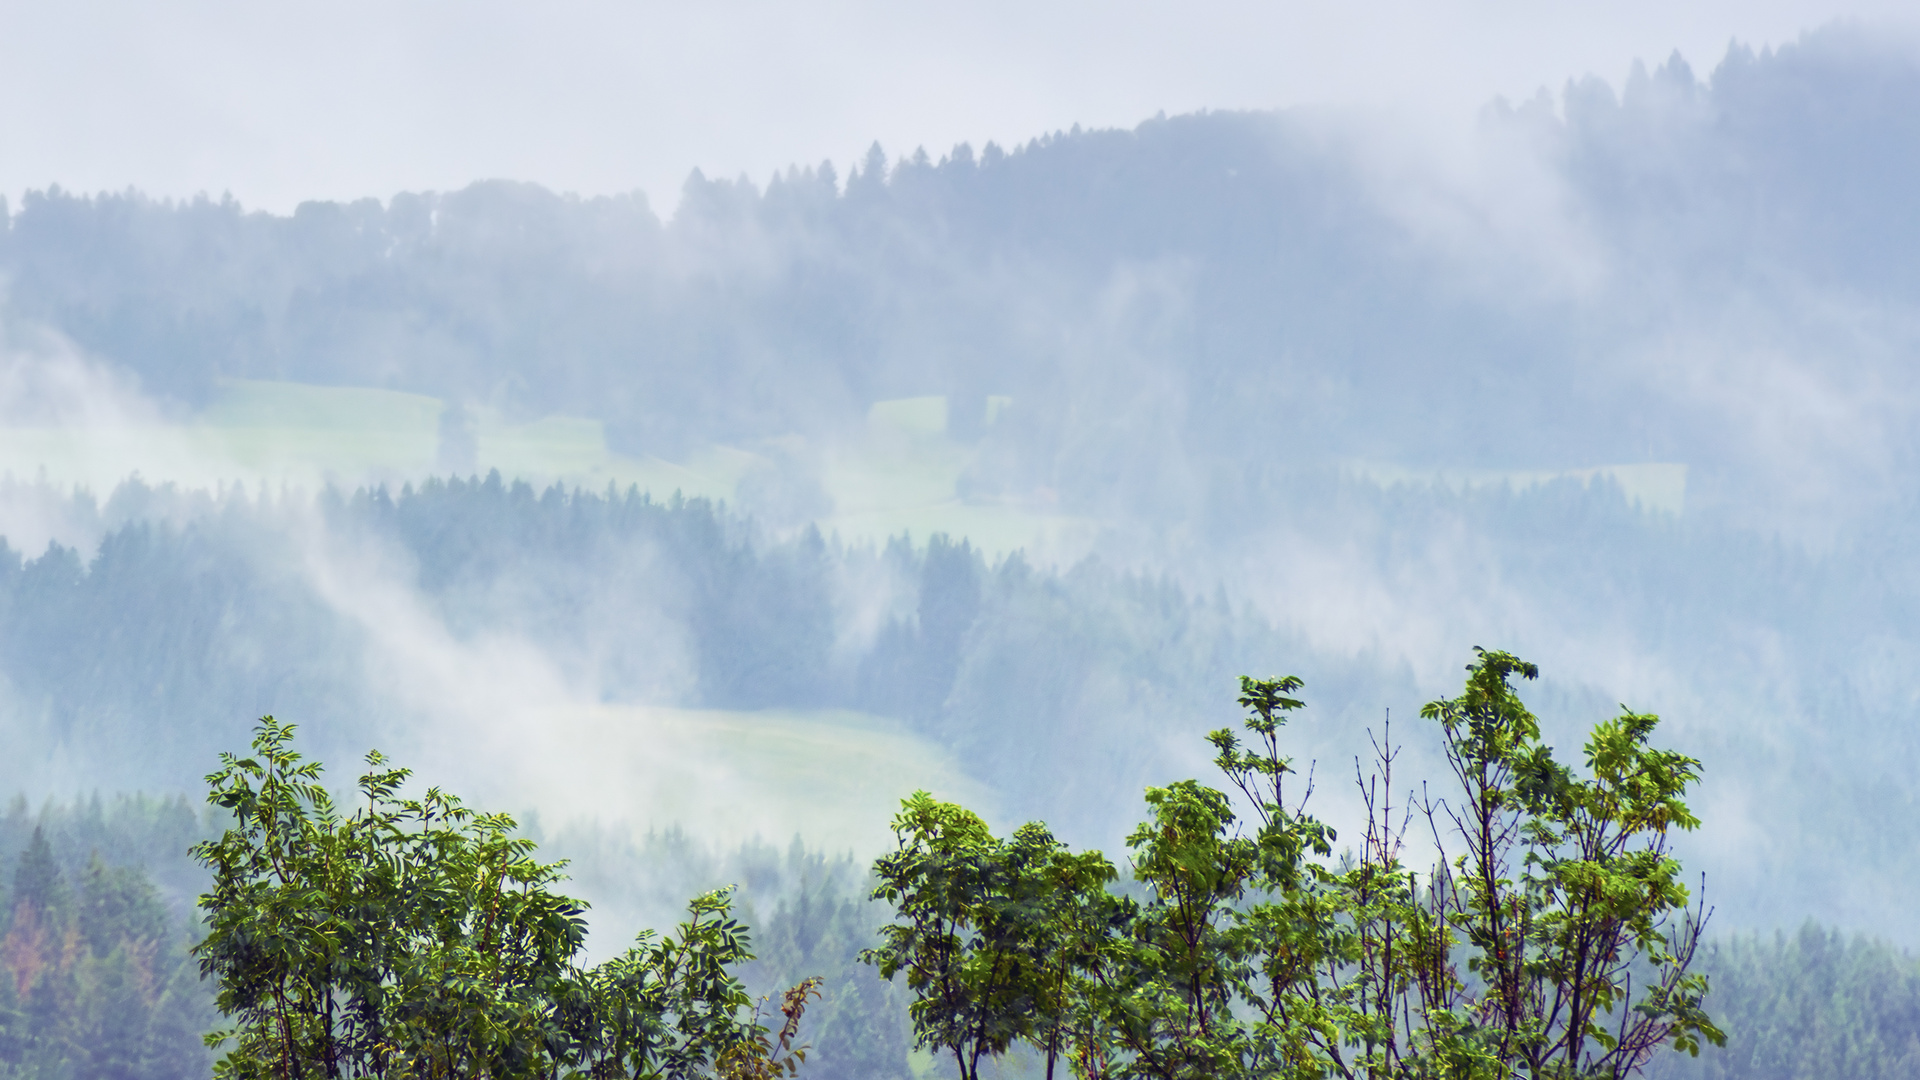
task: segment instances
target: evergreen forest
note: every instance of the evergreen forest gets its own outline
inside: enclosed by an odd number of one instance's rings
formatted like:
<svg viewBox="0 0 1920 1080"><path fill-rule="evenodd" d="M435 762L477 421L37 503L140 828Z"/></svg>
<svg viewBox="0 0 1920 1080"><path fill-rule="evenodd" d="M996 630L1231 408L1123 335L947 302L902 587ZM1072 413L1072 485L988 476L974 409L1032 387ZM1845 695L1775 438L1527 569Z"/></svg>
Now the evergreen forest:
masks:
<svg viewBox="0 0 1920 1080"><path fill-rule="evenodd" d="M1489 1075L1768 1079L1920 1076L1920 724L1920 383L1912 174L1920 155L1920 56L1867 24L1836 23L1776 47L1663 61L1486 106L1452 160L1358 117L1322 109L1193 112L941 151L893 146L754 179L691 174L678 198L567 194L508 179L266 212L229 199L33 189L0 210L0 796L0 1080L474 1075L816 1077Z"/></svg>

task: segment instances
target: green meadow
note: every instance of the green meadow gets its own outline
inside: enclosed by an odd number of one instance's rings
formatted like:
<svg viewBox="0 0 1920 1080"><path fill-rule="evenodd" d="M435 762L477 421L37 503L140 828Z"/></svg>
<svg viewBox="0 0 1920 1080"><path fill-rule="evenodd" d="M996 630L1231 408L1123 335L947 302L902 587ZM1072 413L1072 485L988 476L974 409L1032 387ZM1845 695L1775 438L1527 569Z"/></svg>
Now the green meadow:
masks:
<svg viewBox="0 0 1920 1080"><path fill-rule="evenodd" d="M922 788L991 813L998 801L993 792L958 769L949 752L894 720L846 710L719 710L619 704L558 704L542 707L510 724L463 728L455 738L427 738L438 770L470 757L460 775L485 777L503 760L515 763L498 792L475 791L475 796L528 799L552 820L627 822L660 828L677 826L711 841L756 837L783 844L797 834L825 850L879 851L892 838L888 825L902 798Z"/></svg>
<svg viewBox="0 0 1920 1080"><path fill-rule="evenodd" d="M919 541L936 532L964 537L993 555L1024 549L1068 556L1086 549L1099 523L1054 512L1043 500L1020 504L962 500L956 487L975 450L947 436L945 398L925 397L875 403L864 428L831 445L813 445L795 437L773 438L754 446L709 444L676 461L611 452L600 421L561 415L520 421L483 406L466 409L465 429L472 439L471 471L482 476L491 470L539 486L555 483L598 491L634 488L663 499L674 494L734 501L752 473L776 470L779 457L793 456L815 470L832 506L818 526L849 541L881 542L905 532ZM0 431L0 474L85 488L102 497L128 476L186 487L317 488L416 482L462 464L442 446L442 419L449 405L437 398L398 391L225 379L211 403L186 422L55 427L16 427ZM994 398L989 415L1006 402Z"/></svg>

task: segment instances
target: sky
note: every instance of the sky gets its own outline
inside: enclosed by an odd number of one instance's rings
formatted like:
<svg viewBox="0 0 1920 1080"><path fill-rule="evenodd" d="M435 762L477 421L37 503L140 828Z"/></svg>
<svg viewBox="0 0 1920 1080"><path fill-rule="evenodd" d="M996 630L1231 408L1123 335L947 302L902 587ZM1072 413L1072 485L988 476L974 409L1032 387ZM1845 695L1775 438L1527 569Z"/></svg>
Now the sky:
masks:
<svg viewBox="0 0 1920 1080"><path fill-rule="evenodd" d="M762 180L785 165L833 160L843 173L876 140L897 156L921 145L937 157L958 142L1015 144L1056 129L1129 126L1158 112L1302 106L1357 107L1462 128L1495 95L1518 99L1591 73L1619 84L1636 58L1654 64L1678 49L1704 75L1735 40L1765 48L1837 19L1912 20L1890 0L1286 0L980 0L951 6L858 0L707 0L698 4L608 0L290 0L286 2L74 0L51 4L11 1L0 8L0 192L11 198L51 184L82 192L135 188L158 197L231 194L248 206L285 213L301 202L456 188L478 179L521 179L584 196L642 191L668 214L690 169Z"/></svg>

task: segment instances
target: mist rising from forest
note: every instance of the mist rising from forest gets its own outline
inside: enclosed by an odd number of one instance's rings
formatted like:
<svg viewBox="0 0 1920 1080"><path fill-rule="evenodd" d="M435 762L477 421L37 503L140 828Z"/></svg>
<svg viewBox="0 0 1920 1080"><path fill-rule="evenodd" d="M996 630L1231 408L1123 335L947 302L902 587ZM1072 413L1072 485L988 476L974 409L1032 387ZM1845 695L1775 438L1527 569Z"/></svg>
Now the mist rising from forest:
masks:
<svg viewBox="0 0 1920 1080"><path fill-rule="evenodd" d="M305 724L341 779L370 745L475 798L541 808L544 820L665 825L671 784L728 840L803 824L836 846L881 843L886 821L806 806L710 738L698 717L843 714L834 738L893 750L1008 821L1043 815L1076 843L1112 846L1136 817L1140 785L1206 773L1203 731L1233 722L1234 675L1303 674L1313 711L1296 732L1300 759L1318 759L1326 813L1351 817L1344 777L1386 709L1427 767L1416 707L1455 688L1471 645L1513 649L1547 669L1537 700L1572 757L1580 730L1621 703L1668 717L1664 742L1704 759L1703 834L1684 849L1735 926L1768 926L1812 916L1898 935L1915 861L1912 723L1915 414L1912 171L1920 156L1920 63L1906 42L1842 25L1769 53L1735 47L1704 75L1680 58L1484 110L1468 144L1443 143L1368 113L1199 113L942 154L875 152L854 171L795 167L762 184L692 176L668 221L642 197L578 199L510 182L260 215L230 202L37 192L8 215L0 417L10 430L87 433L41 480L24 449L0 499L11 629L0 657L11 783L40 793L90 787L185 790L265 712ZM239 382L369 388L414 396L449 418L416 466L345 466L290 478L270 459L212 455L199 428ZM745 456L719 505L626 501L557 467L487 482L485 452L462 442L468 415L505 430L557 415L594 422L611 460L691 470L716 447ZM954 547L898 542L859 486L909 450L957 462L942 513L1028 528L1025 551L950 527ZM909 437L880 425L875 403L940 400L937 424ZM1901 854L1867 867L1845 854L1866 845Z"/></svg>

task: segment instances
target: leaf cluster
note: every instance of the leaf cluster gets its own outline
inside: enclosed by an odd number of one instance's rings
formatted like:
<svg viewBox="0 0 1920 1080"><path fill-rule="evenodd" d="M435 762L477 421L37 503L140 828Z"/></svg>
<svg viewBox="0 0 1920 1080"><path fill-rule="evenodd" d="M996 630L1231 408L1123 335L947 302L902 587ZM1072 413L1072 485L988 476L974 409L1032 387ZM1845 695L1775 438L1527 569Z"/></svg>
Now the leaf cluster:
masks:
<svg viewBox="0 0 1920 1080"><path fill-rule="evenodd" d="M1290 760L1281 754L1281 728L1302 702L1300 679L1241 680L1244 733L1214 731L1215 760L1238 797L1189 779L1145 792L1150 818L1127 838L1141 900L1112 893L1113 869L1099 853L1072 854L1034 823L998 840L972 812L916 793L895 821L898 848L877 863L878 890L898 915L869 957L885 976L906 973L919 1043L951 1051L965 1080L978 1076L980 1062L1023 1040L1087 1078L1318 1077L1589 1077L1637 1073L1662 1043L1691 1052L1725 1039L1701 1008L1707 982L1689 969L1706 912L1692 902L1666 836L1699 824L1682 799L1700 771L1698 761L1647 745L1658 718L1629 711L1592 729L1582 774L1556 760L1513 685L1538 669L1506 653L1478 651L1462 696L1427 705L1455 781L1449 798L1410 794L1396 807L1392 729L1374 741L1375 771L1355 774L1368 816L1358 847L1334 859L1335 831L1304 811L1311 783L1289 803ZM1407 839L1418 827L1438 857L1424 874L1407 864Z"/></svg>
<svg viewBox="0 0 1920 1080"><path fill-rule="evenodd" d="M586 935L583 903L557 892L564 864L541 862L509 816L476 812L435 787L416 799L400 794L411 773L369 753L352 809L341 809L320 781L321 768L292 749L294 728L267 717L258 726L251 756L222 755L220 769L209 776L209 801L233 814L233 827L194 850L213 875L212 887L201 899L209 932L194 950L203 973L218 980L218 1007L236 1023L209 1041L230 1047L215 1072L228 1080L360 1077L688 1077L706 1075L725 1060L738 1070L765 1031L742 1013L753 1003L730 969L752 958L747 929L731 916L727 891L696 897L675 935L644 933L623 955L590 969L576 962Z"/></svg>

